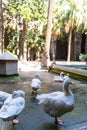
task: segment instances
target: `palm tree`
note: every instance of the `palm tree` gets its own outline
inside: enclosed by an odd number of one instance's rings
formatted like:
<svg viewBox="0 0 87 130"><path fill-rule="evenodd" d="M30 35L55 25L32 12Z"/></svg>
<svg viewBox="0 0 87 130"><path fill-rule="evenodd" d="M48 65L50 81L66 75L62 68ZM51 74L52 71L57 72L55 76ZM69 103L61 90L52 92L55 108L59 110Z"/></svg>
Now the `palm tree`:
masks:
<svg viewBox="0 0 87 130"><path fill-rule="evenodd" d="M67 24L65 25L68 25L68 35L69 33L68 42L68 50L67 61L70 61L71 55L71 51L72 37L73 31L77 31L77 33L80 27L80 25L81 25L87 21L84 21L83 17L86 12L85 13L86 9L84 9L84 7L87 1L81 0L80 1L78 0L77 1L75 0L71 1L73 0L67 0L69 1L65 1L67 2L63 4L66 5L67 5L68 8L66 12L67 12L66 15L67 13L66 17L66 19L68 14Z"/></svg>
<svg viewBox="0 0 87 130"><path fill-rule="evenodd" d="M71 57L71 52L72 40L72 36L74 31L78 32L82 30L79 30L81 25L84 23L84 26L86 25L85 23L87 23L86 20L87 19L86 16L87 12L86 14L87 10L86 12L87 9L86 4L87 0L79 0L81 1L77 0L61 0L59 1L58 2L58 8L56 12L58 13L56 13L57 17L56 15L57 19L57 23L56 21L57 25L57 30L60 29L58 30L63 30L63 32L66 31L67 34L68 32L68 46L67 61L70 61ZM83 20L83 16L85 17ZM64 29L65 27L65 30Z"/></svg>
<svg viewBox="0 0 87 130"><path fill-rule="evenodd" d="M2 0L0 0L0 55L2 53L3 47L3 35L2 22L3 24L2 19Z"/></svg>
<svg viewBox="0 0 87 130"><path fill-rule="evenodd" d="M48 10L48 14L47 25L47 29L46 34L45 43L43 55L41 63L41 66L42 68L47 67L49 66L50 58L49 52L50 48L50 44L51 34L52 24L52 20L53 8L54 0L49 0Z"/></svg>

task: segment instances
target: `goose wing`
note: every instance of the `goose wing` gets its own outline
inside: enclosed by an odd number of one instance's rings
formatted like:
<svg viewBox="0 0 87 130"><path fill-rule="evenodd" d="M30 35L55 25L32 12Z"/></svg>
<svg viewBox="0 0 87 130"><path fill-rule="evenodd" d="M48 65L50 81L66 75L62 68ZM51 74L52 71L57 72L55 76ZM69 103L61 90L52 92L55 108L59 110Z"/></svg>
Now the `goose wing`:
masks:
<svg viewBox="0 0 87 130"><path fill-rule="evenodd" d="M12 103L8 103L2 106L2 108L0 110L0 117L3 119L10 118L8 117L16 116L20 114L21 111L22 113L22 109L23 110L25 105L25 101L24 98L20 97L14 99L10 102Z"/></svg>
<svg viewBox="0 0 87 130"><path fill-rule="evenodd" d="M51 100L55 98L60 97L61 94L63 94L63 92L57 91L58 92L54 92L47 94L43 94L37 95L36 99L40 100L39 101L39 104L43 104L49 100Z"/></svg>
<svg viewBox="0 0 87 130"><path fill-rule="evenodd" d="M8 93L3 91L0 91L0 101L4 101L7 97L8 99L8 96L12 95Z"/></svg>
<svg viewBox="0 0 87 130"><path fill-rule="evenodd" d="M12 94L9 94L9 93L2 91L0 91L0 106L1 108L7 98Z"/></svg>

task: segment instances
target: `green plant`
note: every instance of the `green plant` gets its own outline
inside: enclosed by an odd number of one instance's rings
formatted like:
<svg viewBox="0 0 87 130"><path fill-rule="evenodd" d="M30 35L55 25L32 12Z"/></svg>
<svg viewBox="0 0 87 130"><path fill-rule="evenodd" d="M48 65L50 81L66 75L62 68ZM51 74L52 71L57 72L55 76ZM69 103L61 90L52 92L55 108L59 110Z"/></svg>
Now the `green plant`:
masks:
<svg viewBox="0 0 87 130"><path fill-rule="evenodd" d="M79 60L82 61L87 61L87 54L80 54L79 56Z"/></svg>

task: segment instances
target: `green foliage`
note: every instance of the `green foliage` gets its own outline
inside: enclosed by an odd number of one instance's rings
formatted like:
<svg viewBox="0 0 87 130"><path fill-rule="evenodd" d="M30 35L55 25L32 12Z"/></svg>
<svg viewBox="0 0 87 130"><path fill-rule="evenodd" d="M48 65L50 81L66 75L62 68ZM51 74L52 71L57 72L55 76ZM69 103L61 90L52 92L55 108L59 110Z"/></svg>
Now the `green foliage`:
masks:
<svg viewBox="0 0 87 130"><path fill-rule="evenodd" d="M8 50L12 52L17 50L18 48L19 41L20 29L20 24L23 25L23 18L26 22L26 41L27 47L33 48L31 47L37 47L40 52L42 52L42 50L44 43L44 35L43 30L45 25L46 27L47 15L47 6L48 6L46 1L42 0L21 0L13 1L15 0L10 1L6 0L7 1L3 1L3 9L4 29L6 29L8 25L9 37L9 45L7 47Z"/></svg>
<svg viewBox="0 0 87 130"><path fill-rule="evenodd" d="M65 33L65 29L68 24L68 28L70 25L70 20L71 22L73 18L73 22L74 20L72 27L73 25L73 31L74 31L82 33L84 32L87 33L86 28L87 30L87 21L86 23L87 19L87 8L86 4L87 0L83 0L83 2L79 1L65 0L59 0L58 2L57 0L54 10L54 19L53 30L54 30L58 32L59 32L62 36L64 31Z"/></svg>
<svg viewBox="0 0 87 130"><path fill-rule="evenodd" d="M35 24L32 28L28 28L27 33L27 43L28 47L32 48L36 47L34 48L38 48L37 49L41 55L43 49L44 43L44 38L41 34L39 29L38 28L38 24Z"/></svg>
<svg viewBox="0 0 87 130"><path fill-rule="evenodd" d="M47 17L48 11L48 1L44 0L7 0L3 0L3 22L4 31L5 33L5 29L8 28L9 40L9 44L7 47L8 50L12 52L18 49L19 40L20 30L20 22L23 26L23 18L26 22L26 45L31 48L33 47L37 47L38 49L38 51L42 52L44 44L44 38L46 34ZM74 19L73 30L78 32L83 33L83 32L87 33L86 28L87 30L87 5L86 7L87 0L83 0L83 2L80 6L80 3L76 4L77 1L69 0L56 0L54 7L53 20L53 26L52 31L57 33L59 36L64 37L66 32L65 33L65 28L67 24L68 24L71 19L72 22L72 18L74 15ZM79 0L78 2L80 2Z"/></svg>
<svg viewBox="0 0 87 130"><path fill-rule="evenodd" d="M80 54L79 56L79 60L82 61L87 61L87 54Z"/></svg>
<svg viewBox="0 0 87 130"><path fill-rule="evenodd" d="M17 55L13 54L13 53L6 49L4 49L4 52L7 52L11 55L16 57L17 59Z"/></svg>
<svg viewBox="0 0 87 130"><path fill-rule="evenodd" d="M12 31L9 37L9 46L8 44L7 48L10 52L14 52L12 51L16 52L14 51L18 48L19 38L19 33L15 31Z"/></svg>

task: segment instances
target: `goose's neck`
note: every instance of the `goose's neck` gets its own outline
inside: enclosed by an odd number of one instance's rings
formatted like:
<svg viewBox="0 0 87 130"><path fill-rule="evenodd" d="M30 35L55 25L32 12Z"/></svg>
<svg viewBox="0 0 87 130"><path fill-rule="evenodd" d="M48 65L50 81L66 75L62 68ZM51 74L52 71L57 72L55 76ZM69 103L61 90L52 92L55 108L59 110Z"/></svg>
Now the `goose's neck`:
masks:
<svg viewBox="0 0 87 130"><path fill-rule="evenodd" d="M64 93L66 96L71 94L70 90L69 89L69 84L64 84L63 89Z"/></svg>

